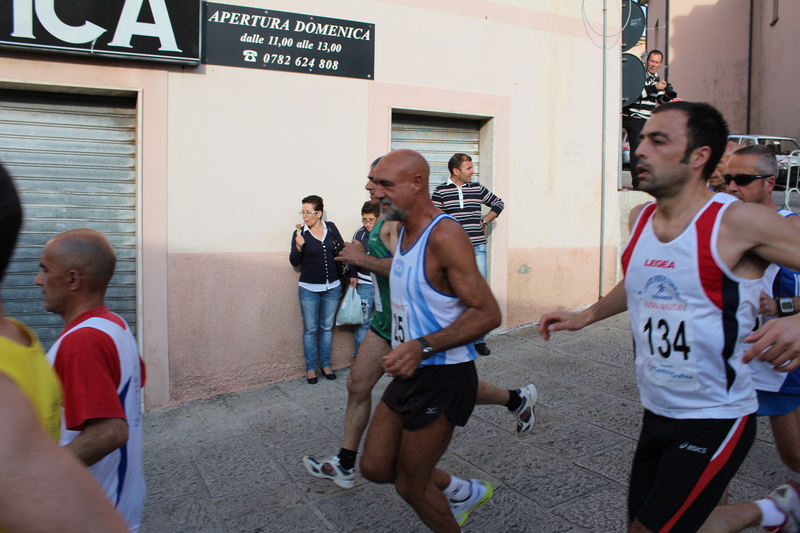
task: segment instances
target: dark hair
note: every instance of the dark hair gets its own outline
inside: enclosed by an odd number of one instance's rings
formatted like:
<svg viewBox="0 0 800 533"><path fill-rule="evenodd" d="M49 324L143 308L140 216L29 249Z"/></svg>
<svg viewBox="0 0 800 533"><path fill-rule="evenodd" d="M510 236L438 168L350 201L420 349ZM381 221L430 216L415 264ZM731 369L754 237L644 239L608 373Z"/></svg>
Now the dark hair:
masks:
<svg viewBox="0 0 800 533"><path fill-rule="evenodd" d="M374 204L370 201L366 201L363 205L361 209L361 215L372 214L377 218L381 217L380 216L380 204Z"/></svg>
<svg viewBox="0 0 800 533"><path fill-rule="evenodd" d="M664 54L659 50L657 49L653 49L647 54L646 59L647 60L649 60L651 56L652 55L656 54L661 56L663 61Z"/></svg>
<svg viewBox="0 0 800 533"><path fill-rule="evenodd" d="M465 161L472 161L472 159L468 154L458 153L453 155L450 159L448 163L448 169L451 175L453 175L455 169L460 169L461 164Z"/></svg>
<svg viewBox="0 0 800 533"><path fill-rule="evenodd" d="M314 210L317 211L322 212L324 208L323 199L319 196L315 195L311 195L302 199L301 204L310 204L314 205Z"/></svg>
<svg viewBox="0 0 800 533"><path fill-rule="evenodd" d="M757 173L761 175L773 176L777 177L779 172L779 164L774 152L768 147L763 145L749 145L741 148L735 151L733 155L742 156L754 155L758 157L755 163L754 167Z"/></svg>
<svg viewBox="0 0 800 533"><path fill-rule="evenodd" d="M688 141L683 163L687 163L690 155L694 149L705 146L711 148L711 154L703 169L703 179L707 180L711 176L724 153L729 133L729 128L722 114L716 108L706 103L679 101L666 103L655 108L652 113L653 115L669 111L679 111L685 114L687 118L687 129L686 133Z"/></svg>
<svg viewBox="0 0 800 533"><path fill-rule="evenodd" d="M371 169L374 169L379 163L383 157L384 156L379 156L374 160L370 166Z"/></svg>
<svg viewBox="0 0 800 533"><path fill-rule="evenodd" d="M10 176L2 165L0 165L0 281L2 279L11 257L18 237L22 222L22 210L20 200L15 186Z"/></svg>

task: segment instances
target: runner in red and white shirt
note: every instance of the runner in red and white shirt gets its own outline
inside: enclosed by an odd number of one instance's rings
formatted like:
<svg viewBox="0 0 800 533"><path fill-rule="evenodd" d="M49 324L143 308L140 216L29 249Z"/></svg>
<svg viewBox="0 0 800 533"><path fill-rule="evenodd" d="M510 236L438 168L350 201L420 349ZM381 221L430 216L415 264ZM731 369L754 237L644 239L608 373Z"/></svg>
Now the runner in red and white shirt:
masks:
<svg viewBox="0 0 800 533"><path fill-rule="evenodd" d="M140 395L146 374L134 338L125 320L108 310L104 304L105 291L114 272L115 253L105 236L93 230L81 229L62 233L48 242L40 258L41 270L34 281L42 287L45 310L62 315L66 328L46 356L62 381L64 392L64 412L61 444L74 453L88 468L132 531L138 531L145 495L142 455L142 429L140 407Z"/></svg>
<svg viewBox="0 0 800 533"><path fill-rule="evenodd" d="M729 128L719 112L707 104L680 102L659 106L645 125L637 151L640 189L653 195L658 202L633 208L630 219L632 235L623 255L625 278L604 298L581 313L558 312L544 315L538 329L545 339L558 330L576 330L629 309L638 382L645 413L629 486L629 532L697 531L711 513L754 440L755 393L746 363L757 356L788 372L800 366L800 317L777 319L749 337L759 305L758 282L769 262L800 268L800 238L793 225L765 206L737 202L727 195L716 195L704 185L724 151ZM755 343L746 353L740 342L746 339Z"/></svg>

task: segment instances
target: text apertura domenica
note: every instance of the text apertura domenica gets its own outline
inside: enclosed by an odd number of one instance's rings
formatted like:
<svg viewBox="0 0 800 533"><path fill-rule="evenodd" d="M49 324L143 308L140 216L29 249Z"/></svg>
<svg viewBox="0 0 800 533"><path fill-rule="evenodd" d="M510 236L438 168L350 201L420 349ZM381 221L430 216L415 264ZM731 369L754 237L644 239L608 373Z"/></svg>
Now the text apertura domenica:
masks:
<svg viewBox="0 0 800 533"><path fill-rule="evenodd" d="M216 11L212 16L208 18L208 22L254 27L319 35L367 41L371 41L371 33L369 29L360 28L295 20L293 27L290 20L267 16L224 11Z"/></svg>

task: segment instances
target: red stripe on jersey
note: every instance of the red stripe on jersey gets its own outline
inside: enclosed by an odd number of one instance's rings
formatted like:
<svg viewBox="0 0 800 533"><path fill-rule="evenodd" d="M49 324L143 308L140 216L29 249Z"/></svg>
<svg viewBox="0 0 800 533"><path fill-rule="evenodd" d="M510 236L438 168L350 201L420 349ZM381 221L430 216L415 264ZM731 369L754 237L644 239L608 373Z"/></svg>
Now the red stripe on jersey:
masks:
<svg viewBox="0 0 800 533"><path fill-rule="evenodd" d="M643 209L633 233L625 250L621 258L624 276L626 274L629 262L636 244L642 232L657 206L657 203L651 203Z"/></svg>
<svg viewBox="0 0 800 533"><path fill-rule="evenodd" d="M718 266L712 254L712 233L719 211L723 208L723 203L713 202L707 208L699 217L695 224L697 237L698 267L701 284L707 296L717 308L722 309L723 303L722 287L723 283L723 273Z"/></svg>
<svg viewBox="0 0 800 533"><path fill-rule="evenodd" d="M737 421L737 425L733 428L734 434L724 445L723 449L719 450L709 463L685 502L672 518L671 518L658 533L668 533L675 524L702 492L708 484L719 472L726 463L739 443L742 434L751 415L746 415Z"/></svg>

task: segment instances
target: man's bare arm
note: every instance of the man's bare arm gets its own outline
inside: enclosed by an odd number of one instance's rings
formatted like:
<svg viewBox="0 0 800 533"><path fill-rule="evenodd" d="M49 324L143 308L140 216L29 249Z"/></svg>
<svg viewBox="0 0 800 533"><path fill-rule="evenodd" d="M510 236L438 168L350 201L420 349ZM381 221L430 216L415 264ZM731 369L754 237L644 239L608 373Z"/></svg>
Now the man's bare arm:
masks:
<svg viewBox="0 0 800 533"><path fill-rule="evenodd" d="M743 360L746 364L756 358L774 365L775 370L783 372L790 372L800 367L800 314L788 317L770 320L744 341L754 343L747 352L743 353Z"/></svg>
<svg viewBox="0 0 800 533"><path fill-rule="evenodd" d="M774 263L795 270L800 270L800 235L794 222L781 216L771 209L761 205L752 203L733 203L726 211L720 228L718 249L722 260L738 275L752 279L761 275L759 272L738 271L737 267L745 254L751 254L760 258L766 263Z"/></svg>
<svg viewBox="0 0 800 533"><path fill-rule="evenodd" d="M381 258L368 255L364 249L363 244L359 241L353 241L345 244L344 248L335 259L337 261L343 261L367 270L383 277L388 277L391 270L392 258Z"/></svg>
<svg viewBox="0 0 800 533"><path fill-rule="evenodd" d="M104 419L92 419L87 421L83 430L76 438L65 447L87 466L91 466L96 463L115 450L126 444L128 439L128 427L126 421L120 418L106 418Z"/></svg>
<svg viewBox="0 0 800 533"><path fill-rule="evenodd" d="M566 330L575 331L593 323L615 315L627 310L627 297L623 280L614 287L610 293L589 308L579 313L560 311L547 314L542 317L539 322L539 333L545 340L549 340L551 332ZM649 204L641 204L633 207L629 214L629 229L633 229L636 221L643 210Z"/></svg>
<svg viewBox="0 0 800 533"><path fill-rule="evenodd" d="M448 285L449 293L454 295L466 306L466 310L450 325L442 330L425 335L425 340L438 352L467 344L477 339L499 325L501 321L500 309L488 285L478 270L472 245L463 229L457 222L448 219L439 223L431 235L427 249L429 266L436 261L443 274L443 281ZM412 376L422 359L422 346L417 340L409 340L393 350L384 359L384 366L389 373L402 377ZM436 288L440 290L444 288L439 286L432 280Z"/></svg>
<svg viewBox="0 0 800 533"><path fill-rule="evenodd" d="M436 280L432 280L435 287L455 295L467 308L451 325L438 332L426 336L426 340L438 351L457 347L476 340L500 325L501 317L499 306L488 284L479 271L476 262L474 248L462 226L456 221L446 219L439 223L431 234L428 250L432 255L428 260L435 259L444 272L444 280L447 285L437 286Z"/></svg>
<svg viewBox="0 0 800 533"><path fill-rule="evenodd" d="M67 533L126 533L128 529L90 474L70 454L48 438L37 422L33 409L28 400L10 379L0 374L0 485L0 526L10 533L48 533L57 531Z"/></svg>
<svg viewBox="0 0 800 533"><path fill-rule="evenodd" d="M549 340L551 332L563 330L579 330L591 324L618 314L627 310L627 299L623 281L619 282L609 294L582 312L574 312L560 311L547 314L541 317L539 324L539 333L545 340Z"/></svg>

